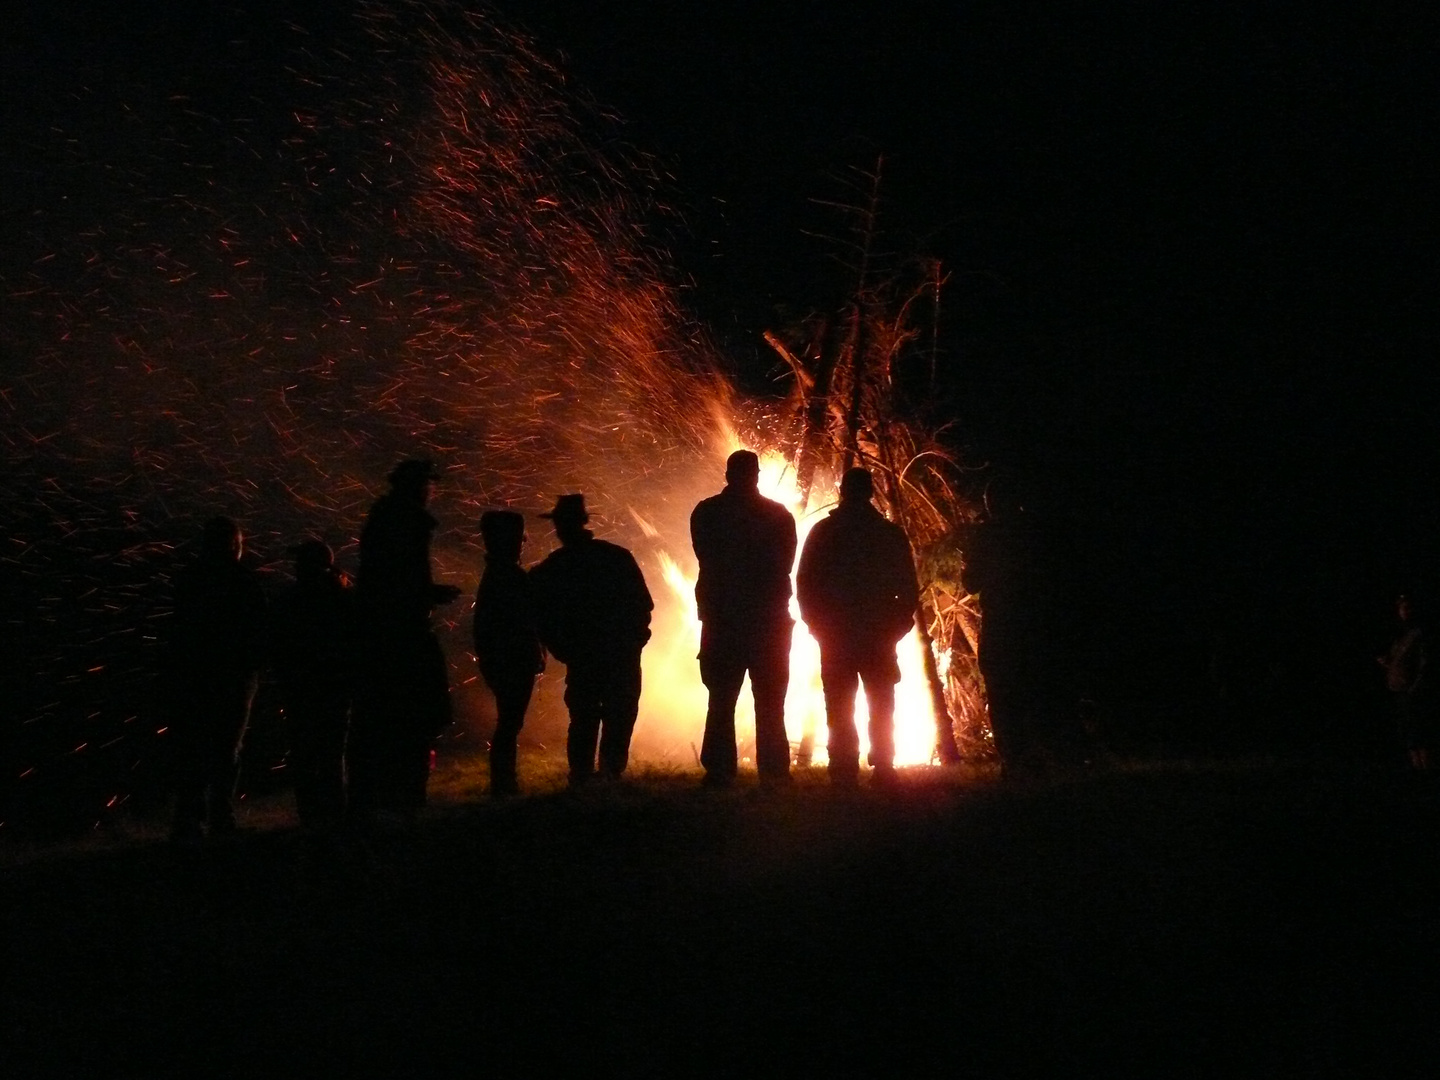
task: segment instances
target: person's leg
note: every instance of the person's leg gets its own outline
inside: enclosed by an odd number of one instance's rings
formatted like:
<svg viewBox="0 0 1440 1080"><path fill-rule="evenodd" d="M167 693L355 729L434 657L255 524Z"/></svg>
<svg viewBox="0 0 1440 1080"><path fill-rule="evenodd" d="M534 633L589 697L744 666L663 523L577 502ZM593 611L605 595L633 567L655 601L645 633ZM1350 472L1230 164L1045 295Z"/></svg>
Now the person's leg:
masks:
<svg viewBox="0 0 1440 1080"><path fill-rule="evenodd" d="M793 623L788 620L769 629L752 658L750 673L755 706L756 749L757 769L762 780L783 780L789 778L790 746L785 726L785 700L788 689L790 664L790 652Z"/></svg>
<svg viewBox="0 0 1440 1080"><path fill-rule="evenodd" d="M409 714L397 734L401 749L396 759L391 809L397 810L408 819L413 817L425 806L428 796L428 783L435 739L431 729L431 715L426 712Z"/></svg>
<svg viewBox="0 0 1440 1080"><path fill-rule="evenodd" d="M706 782L725 783L733 779L737 770L737 749L735 727L735 711L745 674L744 666L727 658L717 659L703 652L700 661L701 678L709 693L700 760L706 772Z"/></svg>
<svg viewBox="0 0 1440 1080"><path fill-rule="evenodd" d="M345 749L346 799L346 818L362 820L378 809L380 800L379 787L381 768L380 760L381 746L379 730L382 719L373 701L367 702L362 694L352 711L350 727Z"/></svg>
<svg viewBox="0 0 1440 1080"><path fill-rule="evenodd" d="M895 753L894 736L895 684L888 671L866 671L863 677L869 720L868 729L870 744L868 759L870 765L878 771L888 772L893 769Z"/></svg>
<svg viewBox="0 0 1440 1080"><path fill-rule="evenodd" d="M876 646L871 654L863 657L860 669L867 705L870 749L868 757L869 764L877 770L888 773L893 769L895 753L894 734L895 688L901 677L894 646Z"/></svg>
<svg viewBox="0 0 1440 1080"><path fill-rule="evenodd" d="M829 733L828 750L829 761L828 770L833 782L853 784L858 776L859 741L854 716L855 697L859 687L859 674L848 656L826 655L822 650L821 675Z"/></svg>
<svg viewBox="0 0 1440 1080"><path fill-rule="evenodd" d="M534 675L527 672L522 674L495 674L486 678L495 696L497 708L497 724L492 738L489 755L492 794L499 795L515 794L518 790L517 769L517 742L534 688Z"/></svg>
<svg viewBox="0 0 1440 1080"><path fill-rule="evenodd" d="M367 640L360 657L357 685L346 750L346 773L348 782L347 817L360 829L374 827L376 816L380 811L393 808L393 776L395 756L401 752L395 732L405 708L408 669L397 658L397 650L378 637Z"/></svg>
<svg viewBox="0 0 1440 1080"><path fill-rule="evenodd" d="M297 815L302 825L311 826L316 825L319 812L318 796L320 744L321 739L319 706L314 697L292 686L284 687L283 703L289 747L286 762L291 781Z"/></svg>
<svg viewBox="0 0 1440 1080"><path fill-rule="evenodd" d="M428 785L436 739L450 726L453 717L449 692L447 663L437 636L428 631L406 639L401 654L404 658L405 670L403 682L405 697L399 716L401 725L397 733L404 748L399 760L401 769L396 776L396 808L411 818L428 802Z"/></svg>
<svg viewBox="0 0 1440 1080"><path fill-rule="evenodd" d="M979 666L984 683L990 728L1003 773L1013 775L1024 771L1030 755L1026 729L1026 700L1010 652L996 645L988 645L982 639L979 657Z"/></svg>
<svg viewBox="0 0 1440 1080"><path fill-rule="evenodd" d="M602 670L594 665L573 663L567 667L564 699L570 716L567 737L567 756L571 786L588 781L595 774L595 761L602 716Z"/></svg>
<svg viewBox="0 0 1440 1080"><path fill-rule="evenodd" d="M346 694L331 694L319 707L316 733L313 784L314 816L321 826L333 826L343 818L345 810L345 783L344 760L349 723L350 703Z"/></svg>
<svg viewBox="0 0 1440 1080"><path fill-rule="evenodd" d="M233 832L235 825L233 799L239 773L240 756L257 683L253 678L220 686L213 701L214 721L206 747L207 819L212 835Z"/></svg>
<svg viewBox="0 0 1440 1080"><path fill-rule="evenodd" d="M207 719L202 695L192 691L180 691L178 711L171 724L175 747L173 761L175 801L171 837L174 842L187 845L198 844L203 838L202 824L205 816L205 770L203 725Z"/></svg>
<svg viewBox="0 0 1440 1080"><path fill-rule="evenodd" d="M642 681L639 649L632 654L614 659L607 672L603 708L604 715L599 747L600 769L607 777L619 777L627 767L630 744L637 717Z"/></svg>
<svg viewBox="0 0 1440 1080"><path fill-rule="evenodd" d="M348 696L327 687L288 687L285 697L285 711L290 742L289 768L292 773L296 810L302 825L316 827L334 825L343 816L345 801L344 758L349 716Z"/></svg>

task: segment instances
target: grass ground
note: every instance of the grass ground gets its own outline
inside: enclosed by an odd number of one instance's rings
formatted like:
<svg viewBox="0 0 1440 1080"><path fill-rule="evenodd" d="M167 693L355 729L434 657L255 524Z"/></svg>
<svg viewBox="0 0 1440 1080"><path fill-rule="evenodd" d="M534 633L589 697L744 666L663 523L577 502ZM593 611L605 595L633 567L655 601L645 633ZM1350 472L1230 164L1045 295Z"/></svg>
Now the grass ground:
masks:
<svg viewBox="0 0 1440 1080"><path fill-rule="evenodd" d="M815 772L784 792L699 789L697 774L669 770L574 794L558 790L558 774L529 776L533 796L495 805L476 800L472 766L436 775L436 805L413 831L381 837L371 848L316 846L290 827L283 802L247 809L249 830L234 842L185 856L143 829L105 844L9 854L2 887L6 958L0 1017L7 1077L192 1074L539 1075L576 1067L591 1075L937 1075L941 1074L1390 1075L1431 1071L1440 993L1440 792L1373 771L1310 766L1138 767L1013 786L978 772L908 769L898 790L835 791Z"/></svg>

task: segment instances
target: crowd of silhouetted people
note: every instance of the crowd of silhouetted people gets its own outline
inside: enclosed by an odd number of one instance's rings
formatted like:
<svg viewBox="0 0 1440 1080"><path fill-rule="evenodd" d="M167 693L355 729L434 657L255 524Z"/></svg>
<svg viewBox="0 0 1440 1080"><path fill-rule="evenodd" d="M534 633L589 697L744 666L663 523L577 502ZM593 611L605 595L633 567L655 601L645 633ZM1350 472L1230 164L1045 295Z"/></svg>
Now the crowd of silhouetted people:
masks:
<svg viewBox="0 0 1440 1080"><path fill-rule="evenodd" d="M331 548L313 537L293 546L294 583L271 604L242 558L243 536L235 521L218 516L205 524L195 562L176 578L174 647L170 652L177 752L173 838L186 845L234 831L233 796L242 744L261 669L272 669L287 722L295 803L302 824L320 829L412 817L424 805L435 740L452 721L446 660L430 621L435 608L458 599L459 589L433 580L429 546L438 523L426 508L438 472L429 460L406 460L389 473L390 490L373 504L361 530L356 580L338 570ZM832 784L854 787L862 774L854 705L862 687L867 699L870 774L875 785L893 783L897 645L914 627L920 604L914 558L904 531L875 508L872 474L858 466L841 477L838 505L814 526L801 551L791 510L760 493L757 454L743 449L728 457L723 490L695 505L689 525L698 568L695 593L701 628L698 667L708 698L700 760L706 786L728 787L737 777L736 706L747 674L754 699L756 772L762 786L783 786L791 780L791 748L784 723L793 631L791 568L800 615L819 646ZM619 778L626 770L641 692L641 653L651 636L652 597L632 552L593 534L584 494L567 493L546 514L559 545L534 567L524 567L525 517L512 509L487 510L478 523L486 554L472 621L475 660L497 707L489 753L490 792L497 798L518 795L517 745L538 677L550 657L564 665L569 785ZM965 535L964 585L981 596L985 617L978 656L996 748L1005 770L1023 774L1053 750L1060 690L1046 646L1046 579L1024 520L999 515ZM1381 662L1395 705L1397 738L1413 768L1425 771L1439 726L1425 625L1415 599L1402 597L1397 606L1400 631Z"/></svg>
<svg viewBox="0 0 1440 1080"><path fill-rule="evenodd" d="M372 505L361 531L356 580L339 571L329 545L311 537L292 547L294 582L269 605L255 572L245 566L240 525L222 516L205 523L196 560L175 581L174 647L170 652L177 754L173 839L187 846L235 830L233 799L242 745L261 670L272 669L287 724L296 810L303 825L318 828L412 817L424 803L434 741L452 720L447 666L430 619L435 608L458 599L459 589L433 580L429 546L438 523L426 508L438 472L429 460L406 460L389 473L390 490ZM537 680L550 656L564 666L569 785L620 777L627 767L641 692L641 653L651 635L652 594L631 551L594 535L583 493L566 493L546 513L559 545L534 567L524 567L525 518L514 509L487 510L478 522L486 554L472 621L475 660L497 706L489 753L491 793L498 798L518 794L518 740ZM707 785L727 786L738 773L735 707L747 673L756 699L756 767L764 785L789 782L791 758L784 717L792 635L791 576L798 549L795 519L786 507L759 494L759 458L742 449L727 460L725 489L695 506L690 530L699 567L696 595L702 630L698 669L709 694L701 759ZM854 467L842 478L838 507L815 527L798 559L799 612L819 644L829 732L829 773L835 784L854 786L861 775L854 700L862 684L869 704L870 765L879 784L894 775L894 691L900 676L895 647L913 626L918 600L913 556L904 532L875 509L870 473Z"/></svg>

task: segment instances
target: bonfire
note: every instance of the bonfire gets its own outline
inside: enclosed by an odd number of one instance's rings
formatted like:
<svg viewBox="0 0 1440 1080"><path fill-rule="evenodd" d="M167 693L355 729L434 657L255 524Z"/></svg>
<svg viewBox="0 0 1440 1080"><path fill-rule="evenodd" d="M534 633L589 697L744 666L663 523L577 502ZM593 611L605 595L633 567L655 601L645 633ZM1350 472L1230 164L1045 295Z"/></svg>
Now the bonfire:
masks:
<svg viewBox="0 0 1440 1080"><path fill-rule="evenodd" d="M860 459L876 469L885 510L905 527L922 559L925 602L904 662L902 760L920 762L982 752L988 740L973 658L977 613L953 569L927 555L968 514L943 448L892 392L897 366L915 350L914 304L862 278L844 334L830 333L827 348L779 342L795 376L792 402L757 406L737 396L704 329L686 314L677 277L646 224L664 211L649 164L613 137L613 119L581 97L530 40L445 0L361 4L339 40L318 41L289 23L280 69L253 74L239 61L225 107L181 93L57 103L49 167L79 177L96 195L82 204L40 191L28 225L0 255L0 341L5 353L0 489L6 547L0 554L10 701L20 703L14 786L25 806L69 799L98 819L159 784L168 724L156 672L167 631L169 582L201 520L225 512L243 523L252 553L278 582L287 545L317 534L353 563L359 525L394 461L421 453L439 461L437 576L472 590L479 573L478 516L488 506L540 511L561 491L585 491L603 532L633 546L662 605L647 666L640 732L682 764L704 721L690 619L688 512L717 486L725 453L741 442L762 451L770 493L792 505L804 530L827 503L842 465ZM809 638L798 634L792 732L801 760L812 754L822 711ZM450 611L446 637L457 687L472 680L462 611ZM938 302L938 269L920 290ZM549 537L533 529L531 553Z"/></svg>

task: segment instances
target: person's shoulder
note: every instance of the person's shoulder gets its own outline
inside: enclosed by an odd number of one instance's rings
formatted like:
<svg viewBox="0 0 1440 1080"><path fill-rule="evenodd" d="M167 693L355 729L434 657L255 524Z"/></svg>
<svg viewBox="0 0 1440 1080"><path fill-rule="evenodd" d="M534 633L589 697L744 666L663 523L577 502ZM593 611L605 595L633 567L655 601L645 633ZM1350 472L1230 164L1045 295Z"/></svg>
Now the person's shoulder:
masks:
<svg viewBox="0 0 1440 1080"><path fill-rule="evenodd" d="M812 545L829 537L840 524L833 510L828 514L819 518L810 529L807 536L807 547Z"/></svg>
<svg viewBox="0 0 1440 1080"><path fill-rule="evenodd" d="M528 587L529 581L529 574L527 570L518 563L506 563L495 569L499 570L498 579L505 587L513 589L524 589Z"/></svg>
<svg viewBox="0 0 1440 1080"><path fill-rule="evenodd" d="M392 493L387 493L378 497L371 505L367 515L368 519L382 518L393 512L398 504Z"/></svg>
<svg viewBox="0 0 1440 1080"><path fill-rule="evenodd" d="M904 529L899 523L892 520L877 512L879 519L883 524L884 529L891 535L908 543L908 538Z"/></svg>
<svg viewBox="0 0 1440 1080"><path fill-rule="evenodd" d="M589 542L597 556L616 561L616 562L635 561L633 554L629 549L617 543L599 538L594 538Z"/></svg>
<svg viewBox="0 0 1440 1080"><path fill-rule="evenodd" d="M698 516L705 516L718 510L726 504L726 492L722 490L721 492L706 497L698 501L692 511L692 519Z"/></svg>
<svg viewBox="0 0 1440 1080"><path fill-rule="evenodd" d="M546 555L543 559L531 566L528 572L531 577L543 577L555 571L566 560L565 548L557 547Z"/></svg>
<svg viewBox="0 0 1440 1080"><path fill-rule="evenodd" d="M759 502L762 511L778 522L783 520L793 524L794 517L789 508L779 501L765 496L761 496Z"/></svg>

